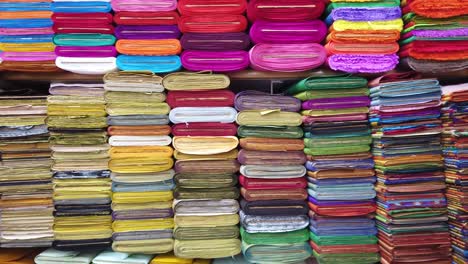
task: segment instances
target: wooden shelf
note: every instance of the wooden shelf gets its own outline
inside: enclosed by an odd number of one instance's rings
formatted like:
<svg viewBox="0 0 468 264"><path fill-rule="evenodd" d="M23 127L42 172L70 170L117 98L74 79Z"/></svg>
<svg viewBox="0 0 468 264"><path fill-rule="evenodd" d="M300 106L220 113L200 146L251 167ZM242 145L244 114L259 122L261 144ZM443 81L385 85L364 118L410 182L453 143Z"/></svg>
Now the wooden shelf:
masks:
<svg viewBox="0 0 468 264"><path fill-rule="evenodd" d="M338 73L324 68L320 68L312 71L300 72L264 72L252 70L246 70L238 72L227 73L232 80L297 80L312 76L323 76L332 75ZM8 72L7 72L0 72L0 79L12 81L43 81L47 82L52 81L97 81L102 80L102 75L86 75L67 72L41 73ZM437 78L442 81L458 81L464 82L468 81L468 68L467 70L437 74L433 73L423 74L424 77L431 78ZM380 76L380 74L361 74L359 75L370 79Z"/></svg>

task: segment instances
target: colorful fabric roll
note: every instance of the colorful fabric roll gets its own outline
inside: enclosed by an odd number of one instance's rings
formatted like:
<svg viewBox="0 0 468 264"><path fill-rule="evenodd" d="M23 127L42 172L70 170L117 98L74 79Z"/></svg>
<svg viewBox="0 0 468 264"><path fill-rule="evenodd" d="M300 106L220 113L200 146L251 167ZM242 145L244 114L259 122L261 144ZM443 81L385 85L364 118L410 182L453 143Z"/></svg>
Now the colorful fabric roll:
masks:
<svg viewBox="0 0 468 264"><path fill-rule="evenodd" d="M166 11L152 12L144 10L140 12L126 11L121 11L116 13L114 17L114 22L119 25L150 25L148 26L155 25L177 25L179 17L178 13L174 11Z"/></svg>
<svg viewBox="0 0 468 264"><path fill-rule="evenodd" d="M249 54L245 51L209 51L187 50L182 53L181 57L182 65L187 69L193 71L202 71L208 69L218 72L224 72L237 71L242 70L247 68L249 64Z"/></svg>
<svg viewBox="0 0 468 264"><path fill-rule="evenodd" d="M105 114L104 88L102 83L84 85L82 88L80 84L58 84L51 84L50 90L52 94L48 98L48 121L53 163L51 168L53 173L55 214L54 229L54 247L60 249L73 249L78 246L85 247L105 248L111 244L112 231L111 226L111 187L110 174L107 163L109 158L106 131ZM95 90L95 94L75 93L75 86L82 90L91 89ZM62 87L59 91L56 87Z"/></svg>
<svg viewBox="0 0 468 264"><path fill-rule="evenodd" d="M304 0L286 1L280 0L272 2L263 0L255 0L248 3L247 14L250 21L255 21L258 19L277 21L305 21L319 18L324 10L325 6L324 2L319 0Z"/></svg>
<svg viewBox="0 0 468 264"><path fill-rule="evenodd" d="M8 263L30 259L26 256L34 251L25 249L23 255L19 255L16 248L46 247L51 246L54 238L53 229L53 202L52 198L53 192L52 175L50 171L51 159L51 152L48 142L48 132L46 124L47 110L46 96L40 96L40 91L31 90L24 95L20 96L15 95L14 91L5 90L0 98L0 151L2 162L0 181L0 189L1 197L0 204L1 212L0 219L2 223L0 238L1 246L8 250L2 250L0 259ZM3 255L11 252L11 258Z"/></svg>
<svg viewBox="0 0 468 264"><path fill-rule="evenodd" d="M67 263L86 264L90 264L94 258L98 253L96 250L86 251L88 252L68 251L63 251L51 248L44 251L35 257L34 263L41 264Z"/></svg>
<svg viewBox="0 0 468 264"><path fill-rule="evenodd" d="M156 39L167 40L167 41L171 40L173 41L179 38L181 34L177 26L175 25L118 25L115 31L115 35L118 39L137 40L147 40Z"/></svg>
<svg viewBox="0 0 468 264"><path fill-rule="evenodd" d="M105 87L106 111L112 119L108 119L110 125L108 130L111 135L108 142L111 145L109 167L112 172L113 210L112 216L113 222L113 250L120 253L133 254L137 253L154 254L165 253L171 251L173 247L172 230L174 226L173 213L171 208L174 171L172 169L174 163L172 158L173 150L170 146L172 140L169 135L171 131L167 115L170 110L161 82L162 78L151 73L145 72L119 72L108 74L104 76ZM147 264L151 259L152 255L143 257Z"/></svg>
<svg viewBox="0 0 468 264"><path fill-rule="evenodd" d="M315 20L295 22L281 22L261 20L255 21L250 30L250 35L253 43L284 44L320 43L325 38L327 31L326 24L319 20Z"/></svg>
<svg viewBox="0 0 468 264"><path fill-rule="evenodd" d="M51 3L49 2L24 3L13 1L0 4L0 70L13 71L38 72L52 72L60 70L53 63L56 57L53 52L55 47L52 41L53 37Z"/></svg>
<svg viewBox="0 0 468 264"><path fill-rule="evenodd" d="M308 199L310 222L310 244L319 263L344 263L351 260L357 263L376 263L379 259L375 226L370 214L375 211L374 196L374 163L370 157L371 132L367 120L368 107L370 103L367 86L367 80L363 78L343 75L324 77L310 77L299 82L288 89L285 93L293 95L303 101L302 106L304 118L303 129L305 133L304 143L308 161L306 165L307 173ZM331 91L331 87L338 92Z"/></svg>
<svg viewBox="0 0 468 264"><path fill-rule="evenodd" d="M416 75L402 73L383 76L370 82L372 103L370 118L373 129L374 147L373 151L378 181L376 186L378 202L377 215L377 225L379 232L379 243L383 262L391 263L397 260L416 262L422 261L449 262L450 240L447 225L447 213L446 206L447 202L442 192L445 188L444 180L442 154L440 144L441 123L440 118L440 87L436 79L418 79ZM423 255L419 255L421 251L427 252Z"/></svg>
<svg viewBox="0 0 468 264"><path fill-rule="evenodd" d="M237 127L233 124L237 112L234 108L234 94L227 90L218 90L226 88L229 84L229 78L223 75L193 74L181 74L170 75L162 82L175 91L170 91L168 95L172 109L169 116L172 123L175 123L174 132L177 136L173 138L172 146L176 149L174 156L177 160L175 166L175 184L173 209L175 214L174 247L174 253L177 257L186 258L218 258L231 256L241 253L238 225L239 221L239 205L236 200L239 196L239 190L235 187L237 180L236 174L240 168L237 159L237 148L239 141L234 135ZM199 84L208 84L209 91L200 91ZM183 84L188 81L187 87Z"/></svg>
<svg viewBox="0 0 468 264"><path fill-rule="evenodd" d="M247 49L250 45L250 38L246 33L242 32L236 32L234 33L218 33L220 34L212 33L185 33L181 39L181 44L183 48L187 50L243 50Z"/></svg>

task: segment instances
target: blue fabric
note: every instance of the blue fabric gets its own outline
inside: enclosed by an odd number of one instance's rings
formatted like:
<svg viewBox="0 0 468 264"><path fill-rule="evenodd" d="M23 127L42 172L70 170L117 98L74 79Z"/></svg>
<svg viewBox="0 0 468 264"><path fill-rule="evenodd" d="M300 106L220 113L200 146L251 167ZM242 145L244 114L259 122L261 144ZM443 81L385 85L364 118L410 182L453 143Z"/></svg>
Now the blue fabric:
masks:
<svg viewBox="0 0 468 264"><path fill-rule="evenodd" d="M5 36L0 35L0 43L48 43L48 42L52 43L54 35L52 34L48 34L50 35L3 35Z"/></svg>
<svg viewBox="0 0 468 264"><path fill-rule="evenodd" d="M373 97L377 96L384 97L402 97L410 95L422 94L431 93L439 91L440 93L440 88L438 80L434 79L423 79L419 80L414 80L384 83L379 86L370 89L370 96Z"/></svg>
<svg viewBox="0 0 468 264"><path fill-rule="evenodd" d="M33 28L52 27L53 23L52 19L46 18L37 18L35 19L0 19L0 28Z"/></svg>
<svg viewBox="0 0 468 264"><path fill-rule="evenodd" d="M121 55L117 56L117 65L120 70L136 71L143 70L150 71L156 73L168 73L172 72L177 71L182 67L180 57L176 55L168 56L139 56Z"/></svg>
<svg viewBox="0 0 468 264"><path fill-rule="evenodd" d="M95 1L97 2L53 2L51 8L53 12L58 13L107 13L112 11L111 4L108 2L101 2Z"/></svg>
<svg viewBox="0 0 468 264"><path fill-rule="evenodd" d="M370 159L354 160L331 160L307 161L306 166L307 169L311 171L316 171L330 169L350 168L355 169L371 169L374 167L374 163L373 159L369 158Z"/></svg>
<svg viewBox="0 0 468 264"><path fill-rule="evenodd" d="M50 11L51 7L51 3L50 2L24 3L4 2L0 2L0 11Z"/></svg>
<svg viewBox="0 0 468 264"><path fill-rule="evenodd" d="M440 117L440 114L434 114L432 115L419 115L399 117L386 118L382 119L381 117L374 117L369 119L370 122L373 122L381 124L396 124L404 122L413 121L420 121L425 120L436 119Z"/></svg>
<svg viewBox="0 0 468 264"><path fill-rule="evenodd" d="M317 184L323 186L329 185L336 186L334 185L353 183L359 184L364 183L369 183L374 184L376 181L376 177L365 177L359 178L339 179L316 179L311 177L307 177L308 181L314 184Z"/></svg>

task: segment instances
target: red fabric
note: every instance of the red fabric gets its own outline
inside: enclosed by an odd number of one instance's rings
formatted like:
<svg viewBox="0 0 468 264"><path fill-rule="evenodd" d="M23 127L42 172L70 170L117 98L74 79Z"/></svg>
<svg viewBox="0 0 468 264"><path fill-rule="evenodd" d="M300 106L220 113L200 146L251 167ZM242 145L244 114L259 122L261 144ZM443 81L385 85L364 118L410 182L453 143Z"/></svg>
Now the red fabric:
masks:
<svg viewBox="0 0 468 264"><path fill-rule="evenodd" d="M348 245L326 246L319 246L312 241L309 241L309 243L314 250L318 253L321 254L326 253L324 254L331 253L345 254L352 253L374 253L379 251L379 248L377 244L359 245Z"/></svg>
<svg viewBox="0 0 468 264"><path fill-rule="evenodd" d="M266 179L250 178L240 175L239 177L239 181L242 186L247 189L277 189L300 188L307 188L307 181L305 177L298 178L284 179Z"/></svg>
<svg viewBox="0 0 468 264"><path fill-rule="evenodd" d="M445 61L455 60L459 60L468 59L468 40L446 41L427 41L417 40L419 41L414 41L407 45L403 46L401 51L399 54L400 56L405 57L409 56L418 59Z"/></svg>
<svg viewBox="0 0 468 264"><path fill-rule="evenodd" d="M190 16L182 17L179 21L178 25L181 32L186 33L227 33L242 32L246 30L247 26L247 19L242 15L236 15L222 14L220 15L208 15Z"/></svg>
<svg viewBox="0 0 468 264"><path fill-rule="evenodd" d="M119 25L175 25L178 23L179 17L178 13L174 11L162 12L131 12L123 11L115 14L114 19L115 23Z"/></svg>
<svg viewBox="0 0 468 264"><path fill-rule="evenodd" d="M112 14L106 13L55 13L52 15L52 19L55 25L55 23L56 23L89 24L95 23L102 24L111 24L113 20Z"/></svg>
<svg viewBox="0 0 468 264"><path fill-rule="evenodd" d="M91 21L83 21L85 22L69 23L62 23L60 22L54 23L53 28L54 32L57 33L65 34L70 33L86 33L109 34L113 34L114 32L114 28L112 25L108 24L99 24L95 22Z"/></svg>
<svg viewBox="0 0 468 264"><path fill-rule="evenodd" d="M230 107L234 105L234 101L235 95L232 91L228 90L215 90L211 91L199 91L195 92L179 91L169 91L167 97L166 101L170 106L171 108L182 107Z"/></svg>
<svg viewBox="0 0 468 264"><path fill-rule="evenodd" d="M362 204L350 206L351 207L346 207L342 205L332 206L319 206L312 203L308 201L309 208L318 214L326 216L335 216L339 217L356 216L360 216L375 212L377 206L372 202L363 202Z"/></svg>
<svg viewBox="0 0 468 264"><path fill-rule="evenodd" d="M178 0L178 9L181 15L193 16L193 15L216 14L241 14L245 12L247 5L247 0Z"/></svg>
<svg viewBox="0 0 468 264"><path fill-rule="evenodd" d="M227 123L205 122L199 123L191 123L183 124L185 123L176 124L172 126L172 134L175 136L235 136L237 133L237 126L232 123Z"/></svg>
<svg viewBox="0 0 468 264"><path fill-rule="evenodd" d="M258 19L281 21L303 21L315 19L320 17L325 8L325 3L321 0L251 0L248 5L247 10L247 14L250 21L254 21ZM289 6L296 6L294 7L287 7Z"/></svg>

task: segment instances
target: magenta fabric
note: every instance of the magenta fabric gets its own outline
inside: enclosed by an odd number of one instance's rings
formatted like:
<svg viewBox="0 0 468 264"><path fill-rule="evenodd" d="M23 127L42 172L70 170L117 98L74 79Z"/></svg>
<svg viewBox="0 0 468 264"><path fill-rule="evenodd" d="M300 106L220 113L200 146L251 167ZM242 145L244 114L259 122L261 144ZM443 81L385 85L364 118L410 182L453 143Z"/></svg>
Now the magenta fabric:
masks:
<svg viewBox="0 0 468 264"><path fill-rule="evenodd" d="M250 30L250 36L253 43L288 44L288 43L292 44L296 43L300 44L305 43L319 43L324 39L327 34L327 27L325 23L319 20L315 20L299 22L281 22L261 20L255 21Z"/></svg>
<svg viewBox="0 0 468 264"><path fill-rule="evenodd" d="M84 46L58 46L54 49L57 56L68 57L117 57L117 52L115 46L94 46L90 47Z"/></svg>
<svg viewBox="0 0 468 264"><path fill-rule="evenodd" d="M217 72L226 72L237 71L242 70L247 68L249 64L249 57L248 52L244 51L205 51L187 50L182 53L181 57L181 61L184 68L191 71L200 71L209 70Z"/></svg>

